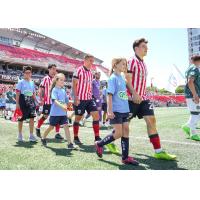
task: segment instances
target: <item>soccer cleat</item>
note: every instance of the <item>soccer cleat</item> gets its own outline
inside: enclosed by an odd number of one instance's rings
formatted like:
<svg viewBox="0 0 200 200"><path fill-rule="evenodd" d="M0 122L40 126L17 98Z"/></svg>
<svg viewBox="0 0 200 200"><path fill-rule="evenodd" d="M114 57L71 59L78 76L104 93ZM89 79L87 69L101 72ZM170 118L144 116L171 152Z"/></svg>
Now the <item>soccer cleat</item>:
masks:
<svg viewBox="0 0 200 200"><path fill-rule="evenodd" d="M55 136L55 139L63 140L64 139L58 132Z"/></svg>
<svg viewBox="0 0 200 200"><path fill-rule="evenodd" d="M190 137L190 128L186 125L182 125L182 127L181 127L183 131L186 135L188 137Z"/></svg>
<svg viewBox="0 0 200 200"><path fill-rule="evenodd" d="M128 156L129 157L123 160L122 161L123 164L127 164L128 165L129 164L137 166L139 165L139 162L137 161L132 157Z"/></svg>
<svg viewBox="0 0 200 200"><path fill-rule="evenodd" d="M35 136L34 135L30 135L29 137L29 141L32 142L36 142L37 140Z"/></svg>
<svg viewBox="0 0 200 200"><path fill-rule="evenodd" d="M101 139L99 136L95 136L95 142L98 141L102 140Z"/></svg>
<svg viewBox="0 0 200 200"><path fill-rule="evenodd" d="M96 153L98 156L98 157L102 158L103 154L103 147L99 147L98 145L98 141L96 141L95 144Z"/></svg>
<svg viewBox="0 0 200 200"><path fill-rule="evenodd" d="M159 152L161 153L155 153L154 156L156 159L169 160L175 160L176 159L176 155L168 154L167 152L163 151Z"/></svg>
<svg viewBox="0 0 200 200"><path fill-rule="evenodd" d="M200 135L195 134L195 135L190 136L190 138L191 140L200 141Z"/></svg>
<svg viewBox="0 0 200 200"><path fill-rule="evenodd" d="M74 150L78 148L77 146L72 143L71 143L67 145L67 148L70 149Z"/></svg>
<svg viewBox="0 0 200 200"><path fill-rule="evenodd" d="M119 154L119 150L115 144L114 143L110 143L110 144L105 145L108 150L112 153L115 154Z"/></svg>
<svg viewBox="0 0 200 200"><path fill-rule="evenodd" d="M36 128L36 133L37 137L41 138L41 136L40 129L38 128Z"/></svg>
<svg viewBox="0 0 200 200"><path fill-rule="evenodd" d="M41 139L42 145L47 146L47 142L46 139Z"/></svg>
<svg viewBox="0 0 200 200"><path fill-rule="evenodd" d="M80 140L78 136L76 137L74 137L74 143L78 145L82 145L83 144Z"/></svg>

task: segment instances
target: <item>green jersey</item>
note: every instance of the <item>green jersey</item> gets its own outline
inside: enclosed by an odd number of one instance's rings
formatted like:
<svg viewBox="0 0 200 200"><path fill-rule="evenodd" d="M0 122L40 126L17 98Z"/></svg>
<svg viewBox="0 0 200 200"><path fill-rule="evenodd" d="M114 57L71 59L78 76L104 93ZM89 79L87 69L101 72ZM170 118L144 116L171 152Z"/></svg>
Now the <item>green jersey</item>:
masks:
<svg viewBox="0 0 200 200"><path fill-rule="evenodd" d="M191 91L188 86L188 84L189 78L193 77L194 79L194 84L196 92L200 98L200 68L199 68L194 65L192 65L186 72L185 74L187 83L186 84L184 92L185 93L185 97L188 98L193 98L192 92Z"/></svg>

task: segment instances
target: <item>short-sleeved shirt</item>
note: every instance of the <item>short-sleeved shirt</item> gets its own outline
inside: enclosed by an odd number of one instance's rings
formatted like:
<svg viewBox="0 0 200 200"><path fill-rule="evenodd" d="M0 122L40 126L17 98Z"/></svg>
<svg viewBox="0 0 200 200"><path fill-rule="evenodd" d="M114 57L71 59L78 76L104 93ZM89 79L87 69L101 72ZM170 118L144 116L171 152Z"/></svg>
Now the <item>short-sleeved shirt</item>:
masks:
<svg viewBox="0 0 200 200"><path fill-rule="evenodd" d="M0 107L3 106L7 105L6 104L6 98L0 98Z"/></svg>
<svg viewBox="0 0 200 200"><path fill-rule="evenodd" d="M148 97L146 95L146 89L147 73L147 69L146 65L143 60L142 60L137 56L136 55L134 56L128 60L128 73L131 73L132 75L132 85L135 90L143 99L144 100L148 99ZM131 96L131 93L128 89L128 95Z"/></svg>
<svg viewBox="0 0 200 200"><path fill-rule="evenodd" d="M75 72L74 71L73 78L78 79L77 91L77 95L79 98L79 100L91 100L92 98L92 84L93 76L92 71L88 69L84 66L80 66Z"/></svg>
<svg viewBox="0 0 200 200"><path fill-rule="evenodd" d="M33 81L31 80L32 81L28 81L24 79L23 79L19 81L16 87L17 91L18 91L25 96L31 96L29 97L33 96L33 95L35 92L35 85Z"/></svg>
<svg viewBox="0 0 200 200"><path fill-rule="evenodd" d="M187 98L193 98L193 96L191 90L189 89L188 82L189 78L193 77L194 79L194 84L196 92L200 98L200 68L197 67L193 65L186 71L185 75L186 77L186 82L187 80L186 85L184 91L186 99Z"/></svg>
<svg viewBox="0 0 200 200"><path fill-rule="evenodd" d="M16 103L15 98L16 100L16 93L12 91L8 91L6 94L6 99L7 97L6 102L6 103L15 104Z"/></svg>
<svg viewBox="0 0 200 200"><path fill-rule="evenodd" d="M100 99L100 81L95 79L92 81L92 93L94 97L94 98L99 99Z"/></svg>
<svg viewBox="0 0 200 200"><path fill-rule="evenodd" d="M51 101L50 88L52 81L52 77L51 77L48 75L46 75L43 79L40 85L40 87L44 88L44 104L51 104Z"/></svg>
<svg viewBox="0 0 200 200"><path fill-rule="evenodd" d="M112 108L113 112L125 113L129 112L128 97L126 88L126 84L124 78L120 75L116 75L118 74L113 73L110 77L108 81L108 86L107 91L108 95L109 93L113 95L112 98Z"/></svg>
<svg viewBox="0 0 200 200"><path fill-rule="evenodd" d="M54 87L51 94L52 104L50 114L50 116L64 116L68 113L62 109L62 108L55 104L55 100L59 101L62 104L67 104L69 101L68 97L65 90L62 88Z"/></svg>
<svg viewBox="0 0 200 200"><path fill-rule="evenodd" d="M103 103L107 103L107 88L105 86L102 91L103 101Z"/></svg>

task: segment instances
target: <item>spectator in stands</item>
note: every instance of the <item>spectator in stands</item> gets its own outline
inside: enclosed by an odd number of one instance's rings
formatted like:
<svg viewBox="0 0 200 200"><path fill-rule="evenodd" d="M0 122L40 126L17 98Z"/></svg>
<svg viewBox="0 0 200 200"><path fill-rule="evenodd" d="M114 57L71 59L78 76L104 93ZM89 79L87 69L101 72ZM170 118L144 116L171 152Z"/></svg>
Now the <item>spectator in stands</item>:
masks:
<svg viewBox="0 0 200 200"><path fill-rule="evenodd" d="M9 89L7 93L6 94L6 116L10 118L11 121L14 112L16 108L16 93L14 91L14 86L12 85L8 87L10 88Z"/></svg>
<svg viewBox="0 0 200 200"><path fill-rule="evenodd" d="M37 140L34 135L33 133L34 125L35 110L36 108L35 103L36 99L35 94L35 87L34 83L31 79L32 73L32 67L28 66L24 66L23 68L24 78L18 82L16 89L16 110L18 110L20 109L22 113L22 117L18 120L18 141L21 142L23 141L22 129L23 127L23 121L27 119L30 119L29 124L30 133L29 140L30 142L34 142Z"/></svg>
<svg viewBox="0 0 200 200"><path fill-rule="evenodd" d="M50 113L51 105L52 104L50 94L50 89L52 82L52 80L57 73L56 65L54 64L50 64L48 67L48 71L49 71L48 75L45 76L42 81L40 85L39 93L40 97L40 105L43 106L43 110L42 114L43 114L41 118L38 121L38 123L36 129L36 133L38 137L41 137L40 128L44 122L48 117ZM60 125L58 124L55 126L56 132L55 138L58 139L64 139L59 133L60 129Z"/></svg>

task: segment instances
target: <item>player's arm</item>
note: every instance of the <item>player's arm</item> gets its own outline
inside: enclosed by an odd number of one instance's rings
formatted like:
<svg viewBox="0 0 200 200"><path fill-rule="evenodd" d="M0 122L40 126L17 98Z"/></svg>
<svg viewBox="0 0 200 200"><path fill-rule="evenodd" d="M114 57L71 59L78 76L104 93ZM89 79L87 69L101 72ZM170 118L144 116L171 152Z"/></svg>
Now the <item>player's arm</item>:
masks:
<svg viewBox="0 0 200 200"><path fill-rule="evenodd" d="M19 82L16 87L16 109L19 109L20 108L19 103L19 97L21 93L21 83Z"/></svg>
<svg viewBox="0 0 200 200"><path fill-rule="evenodd" d="M55 104L65 111L67 111L67 104L63 104L58 101L58 100L55 99L53 100Z"/></svg>
<svg viewBox="0 0 200 200"><path fill-rule="evenodd" d="M139 104L142 102L142 98L135 90L132 85L132 72L128 71L129 72L125 73L125 77L126 83L127 88L129 89L132 95L132 99L134 103Z"/></svg>
<svg viewBox="0 0 200 200"><path fill-rule="evenodd" d="M107 106L108 106L107 110L107 114L109 119L113 119L114 118L114 114L112 110L112 96L114 96L110 93L108 93L107 98Z"/></svg>
<svg viewBox="0 0 200 200"><path fill-rule="evenodd" d="M72 88L74 96L74 102L75 106L78 106L80 102L79 98L77 94L77 90L78 80L79 79L77 71L75 73L74 71L72 82Z"/></svg>
<svg viewBox="0 0 200 200"><path fill-rule="evenodd" d="M188 82L188 86L193 96L193 99L196 104L199 104L199 98L195 88L194 81L195 79L192 75L190 78L189 76Z"/></svg>

